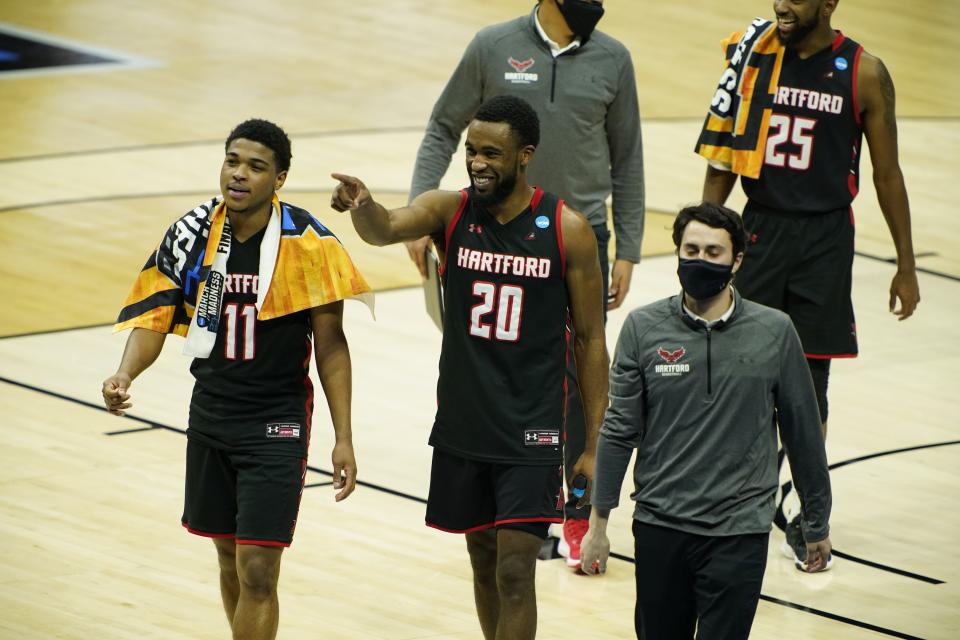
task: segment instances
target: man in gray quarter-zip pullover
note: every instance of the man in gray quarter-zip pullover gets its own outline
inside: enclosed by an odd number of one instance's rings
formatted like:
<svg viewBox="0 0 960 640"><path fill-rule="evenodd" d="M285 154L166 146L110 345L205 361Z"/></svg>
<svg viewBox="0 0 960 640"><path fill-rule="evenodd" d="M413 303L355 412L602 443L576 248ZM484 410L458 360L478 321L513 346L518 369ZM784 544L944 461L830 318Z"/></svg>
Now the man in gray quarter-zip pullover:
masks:
<svg viewBox="0 0 960 640"><path fill-rule="evenodd" d="M609 510L618 504L622 481L634 448L639 450L634 472L634 526L637 595L636 632L646 638L692 638L695 626L699 638L748 638L760 594L777 488L777 425L789 456L794 480L802 502L802 527L807 544L803 567L810 572L826 569L830 564L829 519L831 503L830 483L813 384L798 337L787 314L741 298L729 282L743 260L745 237L741 216L720 205L705 203L680 211L672 234L680 256L678 272L683 293L632 311L622 329L610 375L610 403L599 438L590 528L582 547L583 569L590 574L604 571L609 549L606 528Z"/></svg>
<svg viewBox="0 0 960 640"><path fill-rule="evenodd" d="M639 108L633 64L628 50L616 39L593 29L602 12L602 0L540 0L529 15L482 29L469 44L432 111L417 157L410 192L411 201L423 192L437 188L450 163L462 133L482 102L496 95L511 94L527 100L538 113L543 134L536 156L528 168L528 182L558 195L588 219L597 238L606 309L618 308L629 290L634 264L639 263L644 221L644 180ZM579 567L579 543L586 530L589 507L577 508L575 498L568 501L561 549L571 567ZM576 383L570 380L565 464L569 471L584 449L584 421ZM607 198L611 196L616 250L612 274L608 274ZM406 244L411 256L425 278L426 239ZM571 363L571 378L576 375Z"/></svg>

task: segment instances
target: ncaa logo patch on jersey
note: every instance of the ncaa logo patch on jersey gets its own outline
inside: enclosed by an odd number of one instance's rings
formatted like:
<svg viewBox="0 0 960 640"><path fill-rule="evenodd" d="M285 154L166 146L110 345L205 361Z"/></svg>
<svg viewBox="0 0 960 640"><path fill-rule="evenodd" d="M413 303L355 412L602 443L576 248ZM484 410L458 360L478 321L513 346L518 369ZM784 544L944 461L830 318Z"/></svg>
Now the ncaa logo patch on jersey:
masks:
<svg viewBox="0 0 960 640"><path fill-rule="evenodd" d="M535 218L535 222L536 226L542 229L547 229L550 225L550 221L548 217L544 215L541 215Z"/></svg>
<svg viewBox="0 0 960 640"><path fill-rule="evenodd" d="M837 70L842 71L846 70L848 67L848 62L845 58L839 57L834 60L834 65Z"/></svg>

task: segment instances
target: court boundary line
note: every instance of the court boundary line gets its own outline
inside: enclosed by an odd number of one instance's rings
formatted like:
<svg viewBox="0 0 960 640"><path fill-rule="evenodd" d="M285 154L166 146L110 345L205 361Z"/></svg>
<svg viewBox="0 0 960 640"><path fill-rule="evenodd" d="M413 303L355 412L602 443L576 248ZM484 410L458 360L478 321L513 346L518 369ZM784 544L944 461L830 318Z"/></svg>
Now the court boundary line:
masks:
<svg viewBox="0 0 960 640"><path fill-rule="evenodd" d="M185 191L158 192L139 194L116 194L22 204L0 207L0 214L23 210L28 210L48 207L77 205L127 200L152 199L167 197L176 197L199 196L203 198L212 197L212 190L196 191L197 190ZM960 282L960 276L919 266L915 266L917 272L953 281ZM305 188L286 188L283 193L314 195L329 192L333 189ZM879 256L855 250L855 255L872 260L896 265L896 258ZM398 189L385 189L377 189L377 194L398 195L407 195L410 191ZM644 212L649 213L675 216L676 212L653 207L647 207ZM922 252L914 255L919 258L940 255L934 252ZM0 163L5 162L0 158Z"/></svg>
<svg viewBox="0 0 960 640"><path fill-rule="evenodd" d="M832 549L833 553L841 558L880 570L934 585L945 584L944 580L939 579L908 571L859 557L837 549ZM832 471L856 463L897 454L939 447L960 445L960 440L951 440L937 443L904 447L860 456L841 461L828 465L828 469ZM783 483L780 487L781 495L785 495L793 489L792 479Z"/></svg>
<svg viewBox="0 0 960 640"><path fill-rule="evenodd" d="M923 638L883 627L819 609L799 604L761 593L760 600L783 606L829 619L835 621L862 628L905 640L924 640ZM635 565L635 559L623 554L611 552L610 556L622 561Z"/></svg>
<svg viewBox="0 0 960 640"><path fill-rule="evenodd" d="M845 624L869 630L903 640L924 640L923 638L811 607L760 593L761 600L811 614ZM97 411L106 412L105 408L84 400L8 378L0 375L0 382L77 404ZM126 415L121 417L150 425L150 428L139 428L103 433L108 436L157 430L174 432L185 436L187 431L135 416ZM380 485L359 480L356 483L358 487L370 488L391 495L408 499L423 504L427 503L426 499ZM843 466L868 459L905 452L903 449L889 452L881 452L838 463L830 467ZM906 450L924 449L947 445L960 444L960 440L942 443L936 443L907 448ZM307 469L328 477L333 477L333 472L307 464ZM635 565L635 560L628 556L611 551L610 556ZM326 483L317 483L309 486L326 486Z"/></svg>
<svg viewBox="0 0 960 640"><path fill-rule="evenodd" d="M14 81L19 79L57 75L70 75L125 70L158 68L162 66L159 61L141 56L118 51L118 50L94 45L49 33L28 28L8 22L0 22L0 31L16 37L104 58L104 61L9 70L0 73L0 82L9 80Z"/></svg>
<svg viewBox="0 0 960 640"><path fill-rule="evenodd" d="M15 162L65 158L76 156L98 155L127 152L215 144L219 145L223 143L222 138L137 144L98 148L17 156L0 157L0 164ZM388 127L367 127L352 129L317 131L310 131L302 133L287 133L292 140L301 139L327 138L351 135L372 135L398 133L425 132L426 124L418 125L399 125ZM898 116L897 122L908 122L912 121L923 122L960 122L960 116L952 116L919 115L917 116ZM645 117L642 121L650 123L674 123L703 122L703 116L662 116L660 117Z"/></svg>
<svg viewBox="0 0 960 640"><path fill-rule="evenodd" d="M145 193L141 194L116 194L30 203L0 207L0 213L8 213L12 211L26 210L49 207L78 205L96 203L143 199L154 199L168 197L187 197L198 196L207 200L220 194L211 189L202 191L196 190ZM314 195L333 191L333 186L327 189L315 188L283 188L283 194L305 194ZM377 189L378 194L397 195L407 195L409 190L391 189Z"/></svg>

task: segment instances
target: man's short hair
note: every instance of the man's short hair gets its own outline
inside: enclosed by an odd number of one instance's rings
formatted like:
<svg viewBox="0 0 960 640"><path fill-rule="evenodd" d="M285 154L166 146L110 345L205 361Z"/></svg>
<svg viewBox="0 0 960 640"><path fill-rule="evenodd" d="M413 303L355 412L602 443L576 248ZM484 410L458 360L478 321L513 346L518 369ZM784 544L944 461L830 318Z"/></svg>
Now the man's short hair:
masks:
<svg viewBox="0 0 960 640"><path fill-rule="evenodd" d="M292 156L290 139L282 128L272 122L261 119L249 119L236 126L225 141L225 151L235 139L246 139L262 144L273 151L278 173L289 169Z"/></svg>
<svg viewBox="0 0 960 640"><path fill-rule="evenodd" d="M700 204L685 207L680 211L675 220L673 227L672 237L675 247L679 249L685 229L691 220L696 220L710 227L725 229L730 235L734 256L745 251L746 243L746 234L741 216L737 212L722 205L702 201Z"/></svg>
<svg viewBox="0 0 960 640"><path fill-rule="evenodd" d="M535 147L539 144L540 136L540 123L536 112L528 102L518 97L510 95L500 95L492 98L483 103L474 116L475 120L486 122L501 123L507 123L516 137L519 148L530 145Z"/></svg>

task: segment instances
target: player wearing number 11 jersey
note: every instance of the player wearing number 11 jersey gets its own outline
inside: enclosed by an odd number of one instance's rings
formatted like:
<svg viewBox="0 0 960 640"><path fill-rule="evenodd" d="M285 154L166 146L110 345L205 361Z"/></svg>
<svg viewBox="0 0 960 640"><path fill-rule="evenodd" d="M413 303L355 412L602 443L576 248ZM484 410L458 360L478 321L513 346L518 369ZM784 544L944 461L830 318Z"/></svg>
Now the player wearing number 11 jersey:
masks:
<svg viewBox="0 0 960 640"><path fill-rule="evenodd" d="M526 169L539 141L539 121L529 104L515 96L500 96L483 103L468 128L465 147L471 187L460 192L429 191L418 196L409 206L390 211L375 202L361 180L341 174L331 202L335 210L349 211L359 235L370 244L383 245L432 235L442 254L445 291L444 333L438 385L438 407L431 440L434 452L426 520L431 527L465 534L474 574L476 605L484 638L533 639L536 630L535 563L550 522L562 522L562 454L566 335L569 320L575 330L575 354L587 425L587 446L571 473L592 479L597 435L607 400L607 362L602 313L602 284L595 237L588 222L553 195L527 184Z"/></svg>
<svg viewBox="0 0 960 640"><path fill-rule="evenodd" d="M184 353L194 357L191 369L196 381L190 405L183 526L192 533L212 539L219 558L221 597L234 636L262 640L276 638L279 615L277 587L282 549L292 542L305 476L314 394L308 374L312 351L337 438L331 456L336 501L348 497L355 487L356 472L351 433L351 360L341 323L345 297L370 298L370 290L337 239L310 213L279 200L276 193L285 182L291 159L290 140L282 129L266 120L249 120L238 125L227 138L220 177L221 195L175 220L141 270L119 316L115 330L132 329L118 371L103 382L102 391L107 410L121 416L130 406L130 383L157 359L169 332L186 337Z"/></svg>

